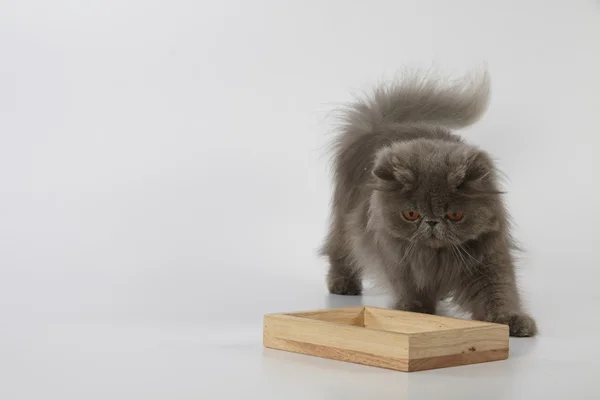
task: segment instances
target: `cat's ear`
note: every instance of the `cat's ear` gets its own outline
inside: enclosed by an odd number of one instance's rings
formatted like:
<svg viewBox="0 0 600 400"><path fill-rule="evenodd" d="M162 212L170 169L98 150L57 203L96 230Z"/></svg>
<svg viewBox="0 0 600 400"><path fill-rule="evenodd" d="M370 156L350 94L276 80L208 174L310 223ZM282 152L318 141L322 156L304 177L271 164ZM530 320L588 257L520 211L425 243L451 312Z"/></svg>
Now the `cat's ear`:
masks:
<svg viewBox="0 0 600 400"><path fill-rule="evenodd" d="M482 152L476 152L470 156L467 161L467 166L465 175L464 180L465 183L475 183L483 181L487 177L492 173L493 168L493 164L490 158L486 153Z"/></svg>
<svg viewBox="0 0 600 400"><path fill-rule="evenodd" d="M463 189L468 190L483 190L488 182L492 180L494 167L491 158L485 152L479 151L472 151L462 156L459 162L452 168L448 176L449 185L459 190Z"/></svg>
<svg viewBox="0 0 600 400"><path fill-rule="evenodd" d="M394 173L394 167L389 157L379 158L375 163L373 170L373 175L380 180L388 182L392 182L396 180Z"/></svg>
<svg viewBox="0 0 600 400"><path fill-rule="evenodd" d="M374 164L372 172L375 178L376 184L375 189L384 190L400 190L398 189L410 190L411 186L415 179L415 175L406 163L406 158L399 156L393 149L385 149L378 153Z"/></svg>

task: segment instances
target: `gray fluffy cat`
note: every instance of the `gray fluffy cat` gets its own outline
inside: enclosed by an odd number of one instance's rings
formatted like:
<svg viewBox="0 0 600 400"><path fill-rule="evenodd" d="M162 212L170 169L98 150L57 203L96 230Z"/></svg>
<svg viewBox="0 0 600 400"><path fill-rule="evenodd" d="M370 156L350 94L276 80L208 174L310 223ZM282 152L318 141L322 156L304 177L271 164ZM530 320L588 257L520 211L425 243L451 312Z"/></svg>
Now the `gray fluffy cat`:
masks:
<svg viewBox="0 0 600 400"><path fill-rule="evenodd" d="M534 336L537 332L535 321L523 311L518 294L512 255L513 244L510 234L508 216L502 201L494 165L489 155L451 132L451 128L466 127L476 122L487 109L489 93L489 77L486 73L461 82L446 83L427 75L409 74L397 83L377 88L372 97L352 104L344 111L341 129L334 142L334 188L331 226L322 251L329 259L328 286L331 293L356 296L362 292L362 278L365 274L374 275L390 287L397 300L396 309L434 314L438 300L450 297L477 319L509 325L511 336Z"/></svg>

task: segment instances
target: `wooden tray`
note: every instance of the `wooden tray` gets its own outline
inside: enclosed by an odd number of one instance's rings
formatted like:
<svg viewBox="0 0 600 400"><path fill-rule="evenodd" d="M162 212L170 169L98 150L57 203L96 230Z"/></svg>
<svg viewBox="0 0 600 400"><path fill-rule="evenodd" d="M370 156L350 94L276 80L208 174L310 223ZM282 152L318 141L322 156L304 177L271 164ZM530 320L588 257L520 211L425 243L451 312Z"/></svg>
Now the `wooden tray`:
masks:
<svg viewBox="0 0 600 400"><path fill-rule="evenodd" d="M370 307L350 307L316 311L264 315L264 346L268 348L409 372L507 359L509 348L509 329L506 325Z"/></svg>

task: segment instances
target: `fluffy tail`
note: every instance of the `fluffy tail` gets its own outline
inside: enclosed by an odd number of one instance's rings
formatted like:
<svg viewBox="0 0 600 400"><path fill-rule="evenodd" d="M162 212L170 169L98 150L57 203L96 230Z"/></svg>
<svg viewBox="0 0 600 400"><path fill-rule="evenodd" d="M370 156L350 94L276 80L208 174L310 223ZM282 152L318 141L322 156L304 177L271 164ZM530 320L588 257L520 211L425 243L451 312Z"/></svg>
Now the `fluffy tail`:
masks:
<svg viewBox="0 0 600 400"><path fill-rule="evenodd" d="M397 125L424 123L451 128L464 128L476 122L487 110L490 88L490 79L487 70L479 74L473 74L454 81L444 79L438 76L434 76L430 73L416 72L407 73L397 82L377 87L371 97L358 101L345 109L343 115L343 130L345 135L356 136L378 133Z"/></svg>

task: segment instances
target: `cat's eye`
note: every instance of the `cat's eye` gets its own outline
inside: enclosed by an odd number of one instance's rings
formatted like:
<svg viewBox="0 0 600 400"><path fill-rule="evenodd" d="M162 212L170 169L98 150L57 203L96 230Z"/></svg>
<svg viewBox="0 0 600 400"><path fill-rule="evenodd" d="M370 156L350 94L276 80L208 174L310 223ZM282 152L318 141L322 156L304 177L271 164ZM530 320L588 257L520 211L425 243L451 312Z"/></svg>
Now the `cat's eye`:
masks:
<svg viewBox="0 0 600 400"><path fill-rule="evenodd" d="M463 217L463 213L459 211L451 211L453 212L449 212L446 214L447 218L453 221L460 221Z"/></svg>
<svg viewBox="0 0 600 400"><path fill-rule="evenodd" d="M411 210L407 210L402 213L404 218L410 221L414 221L418 219L420 217L420 213L417 211Z"/></svg>

